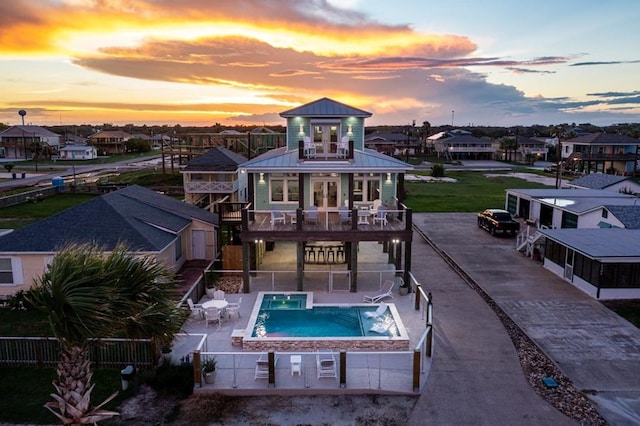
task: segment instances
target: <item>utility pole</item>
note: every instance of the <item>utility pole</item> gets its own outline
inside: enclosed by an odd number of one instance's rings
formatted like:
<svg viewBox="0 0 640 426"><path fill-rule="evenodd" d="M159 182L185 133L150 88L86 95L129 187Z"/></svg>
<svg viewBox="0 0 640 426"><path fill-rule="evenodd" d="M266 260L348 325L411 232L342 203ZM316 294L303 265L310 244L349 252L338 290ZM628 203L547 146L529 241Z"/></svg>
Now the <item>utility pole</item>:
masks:
<svg viewBox="0 0 640 426"><path fill-rule="evenodd" d="M562 150L560 136L560 131L558 128L557 135L558 142L557 149L557 157L556 180L556 189L560 189L561 187L561 178L562 174L561 170L562 166Z"/></svg>

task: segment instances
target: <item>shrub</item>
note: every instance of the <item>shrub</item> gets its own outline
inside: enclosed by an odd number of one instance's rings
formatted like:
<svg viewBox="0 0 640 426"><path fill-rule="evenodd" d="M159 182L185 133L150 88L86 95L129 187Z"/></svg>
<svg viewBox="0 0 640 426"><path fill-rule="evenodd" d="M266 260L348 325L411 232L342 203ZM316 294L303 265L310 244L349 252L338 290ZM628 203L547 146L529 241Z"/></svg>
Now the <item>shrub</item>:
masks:
<svg viewBox="0 0 640 426"><path fill-rule="evenodd" d="M431 176L434 177L444 177L445 173L444 172L444 166L440 164L434 164L431 168Z"/></svg>
<svg viewBox="0 0 640 426"><path fill-rule="evenodd" d="M183 399L192 394L194 385L193 368L190 364L179 365L174 365L168 362L166 362L157 368L153 374L152 372L149 376L142 379L159 394L164 395L173 395L181 399Z"/></svg>

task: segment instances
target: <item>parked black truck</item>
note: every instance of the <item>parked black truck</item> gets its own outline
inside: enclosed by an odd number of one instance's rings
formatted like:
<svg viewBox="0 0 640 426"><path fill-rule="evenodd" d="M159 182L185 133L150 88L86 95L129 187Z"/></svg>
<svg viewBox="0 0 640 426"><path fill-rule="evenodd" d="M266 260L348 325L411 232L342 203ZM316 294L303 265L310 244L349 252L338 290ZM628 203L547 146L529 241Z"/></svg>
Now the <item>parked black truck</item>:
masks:
<svg viewBox="0 0 640 426"><path fill-rule="evenodd" d="M514 235L519 231L520 223L513 219L511 215L508 211L500 209L487 209L478 214L477 222L479 227L485 229L492 235L498 233Z"/></svg>

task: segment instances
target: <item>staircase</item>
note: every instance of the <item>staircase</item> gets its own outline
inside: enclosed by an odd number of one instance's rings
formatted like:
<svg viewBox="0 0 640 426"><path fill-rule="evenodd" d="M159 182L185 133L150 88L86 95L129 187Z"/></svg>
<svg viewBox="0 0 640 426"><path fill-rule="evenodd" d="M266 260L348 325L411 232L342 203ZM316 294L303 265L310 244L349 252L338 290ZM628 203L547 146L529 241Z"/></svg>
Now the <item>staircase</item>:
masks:
<svg viewBox="0 0 640 426"><path fill-rule="evenodd" d="M540 246L544 244L545 239L543 235L535 229L534 233L531 233L531 227L527 225L526 231L518 234L516 240L516 249L524 254L525 256L533 258L535 253L536 246Z"/></svg>

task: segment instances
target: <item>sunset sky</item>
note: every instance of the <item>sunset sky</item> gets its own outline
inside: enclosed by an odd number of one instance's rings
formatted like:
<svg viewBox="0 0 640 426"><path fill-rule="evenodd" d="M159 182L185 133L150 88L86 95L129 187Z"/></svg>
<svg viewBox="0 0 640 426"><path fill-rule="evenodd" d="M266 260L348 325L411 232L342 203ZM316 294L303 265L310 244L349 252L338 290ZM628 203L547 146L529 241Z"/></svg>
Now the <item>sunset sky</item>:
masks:
<svg viewBox="0 0 640 426"><path fill-rule="evenodd" d="M534 1L464 0L215 0L0 0L0 122L13 125L22 123L17 110L26 109L25 124L45 125L114 123L185 125L286 124L278 113L325 96L373 113L366 125L421 123L500 126L589 122L599 125L640 121L640 0L540 0Z"/></svg>

